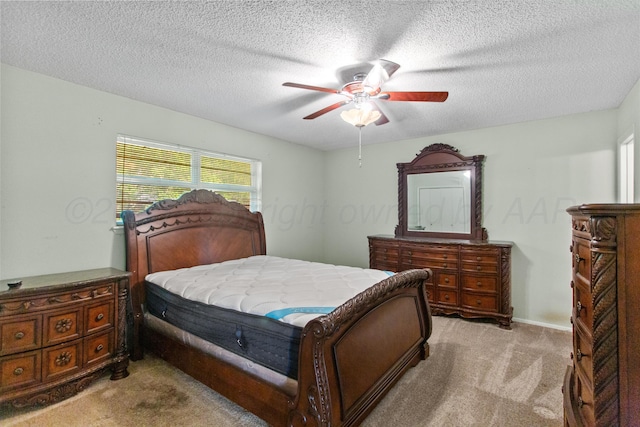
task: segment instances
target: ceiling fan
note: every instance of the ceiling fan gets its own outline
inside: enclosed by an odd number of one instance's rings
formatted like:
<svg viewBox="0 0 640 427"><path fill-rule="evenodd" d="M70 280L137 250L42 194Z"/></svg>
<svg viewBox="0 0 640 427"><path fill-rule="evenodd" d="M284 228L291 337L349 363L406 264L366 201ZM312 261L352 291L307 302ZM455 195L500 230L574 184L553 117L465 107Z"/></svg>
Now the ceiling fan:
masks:
<svg viewBox="0 0 640 427"><path fill-rule="evenodd" d="M282 84L285 86L343 95L345 99L304 117L306 120L314 119L324 114L348 104L353 103L357 109L371 109L379 112L380 116L374 123L378 126L389 122L388 118L383 114L375 103L374 100L391 101L443 102L448 98L448 92L383 92L381 88L382 84L391 77L393 73L399 69L401 65L382 59L377 61L368 73L356 73L353 77L353 81L346 83L339 89L334 89L288 82Z"/></svg>

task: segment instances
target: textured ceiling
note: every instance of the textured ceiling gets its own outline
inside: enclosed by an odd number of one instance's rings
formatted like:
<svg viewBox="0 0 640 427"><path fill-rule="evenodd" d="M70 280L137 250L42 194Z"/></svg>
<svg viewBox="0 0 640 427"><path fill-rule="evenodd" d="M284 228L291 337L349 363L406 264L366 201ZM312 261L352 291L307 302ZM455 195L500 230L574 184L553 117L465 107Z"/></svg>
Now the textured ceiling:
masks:
<svg viewBox="0 0 640 427"><path fill-rule="evenodd" d="M379 143L618 107L640 76L640 0L463 0L399 1L351 0L329 1L155 1L1 2L1 59L3 63L243 129L324 150L353 146L357 139L357 129L341 120L338 109L311 121L302 117L343 99L340 95L281 86L286 81L339 89L356 71L369 72L371 62L382 57L402 66L382 87L389 91L449 91L449 99L443 103L378 101L391 123L363 128L363 143Z"/></svg>

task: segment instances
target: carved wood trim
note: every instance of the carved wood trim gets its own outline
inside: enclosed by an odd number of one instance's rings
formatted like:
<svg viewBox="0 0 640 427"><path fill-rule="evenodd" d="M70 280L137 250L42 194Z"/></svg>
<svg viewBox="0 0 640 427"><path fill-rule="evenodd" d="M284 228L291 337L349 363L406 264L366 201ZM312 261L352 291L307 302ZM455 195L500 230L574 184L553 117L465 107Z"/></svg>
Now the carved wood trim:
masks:
<svg viewBox="0 0 640 427"><path fill-rule="evenodd" d="M588 223L592 233L591 240L592 255L591 264L591 290L593 306L593 353L592 357L594 389L594 411L596 418L605 425L619 425L618 369L617 290L616 219L612 217L591 217ZM580 226L585 226L581 221Z"/></svg>

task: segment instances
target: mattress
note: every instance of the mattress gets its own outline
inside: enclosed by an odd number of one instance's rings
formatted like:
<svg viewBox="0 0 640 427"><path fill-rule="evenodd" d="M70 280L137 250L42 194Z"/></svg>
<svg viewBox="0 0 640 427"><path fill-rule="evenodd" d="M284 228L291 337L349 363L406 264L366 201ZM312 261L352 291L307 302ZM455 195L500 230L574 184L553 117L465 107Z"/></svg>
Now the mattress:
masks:
<svg viewBox="0 0 640 427"><path fill-rule="evenodd" d="M146 278L147 294L147 308L150 313L177 327L244 357L292 378L297 378L297 363L300 338L303 327L311 320L330 311L391 274L384 271L302 261L270 256L254 256L221 263L149 274Z"/></svg>

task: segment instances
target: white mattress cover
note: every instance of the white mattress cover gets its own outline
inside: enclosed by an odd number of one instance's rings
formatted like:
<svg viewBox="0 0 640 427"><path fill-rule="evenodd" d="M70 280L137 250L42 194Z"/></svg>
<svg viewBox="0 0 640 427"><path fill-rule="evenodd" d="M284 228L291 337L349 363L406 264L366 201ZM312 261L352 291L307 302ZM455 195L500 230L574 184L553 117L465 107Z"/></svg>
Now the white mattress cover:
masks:
<svg viewBox="0 0 640 427"><path fill-rule="evenodd" d="M391 273L385 271L327 264L262 255L218 263L162 272L153 273L146 276L146 280L186 299L252 314L271 317L286 323L302 327L312 319L332 310L364 290L390 276Z"/></svg>

